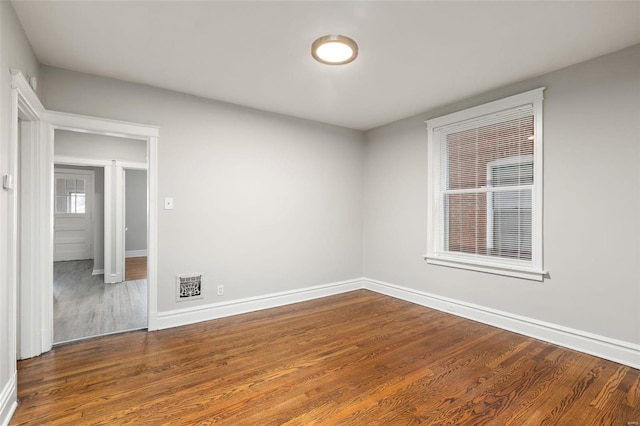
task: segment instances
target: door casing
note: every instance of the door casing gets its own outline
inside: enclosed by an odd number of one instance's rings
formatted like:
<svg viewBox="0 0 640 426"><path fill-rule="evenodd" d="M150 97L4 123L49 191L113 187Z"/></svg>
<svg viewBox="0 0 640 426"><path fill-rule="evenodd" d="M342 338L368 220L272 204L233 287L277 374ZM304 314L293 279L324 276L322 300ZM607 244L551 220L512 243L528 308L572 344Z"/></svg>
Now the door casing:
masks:
<svg viewBox="0 0 640 426"><path fill-rule="evenodd" d="M9 352L15 361L17 351L17 315L20 315L20 355L23 359L39 355L51 349L53 341L53 168L54 163L53 144L55 129L76 131L143 140L147 142L147 154L148 252L148 330L158 329L157 296L157 211L158 149L159 127L46 110L22 73L12 69L12 98L10 140L11 155L9 174L21 169L22 211L20 230L17 225L17 195L15 190L11 198L9 226L10 234L10 267L8 279L10 289L9 314ZM29 123L23 123L20 145L18 141L18 114ZM17 283L17 267L21 270L21 283ZM18 147L22 148L19 168L17 151ZM20 291L20 310L17 305L17 295ZM20 256L16 253L20 237Z"/></svg>

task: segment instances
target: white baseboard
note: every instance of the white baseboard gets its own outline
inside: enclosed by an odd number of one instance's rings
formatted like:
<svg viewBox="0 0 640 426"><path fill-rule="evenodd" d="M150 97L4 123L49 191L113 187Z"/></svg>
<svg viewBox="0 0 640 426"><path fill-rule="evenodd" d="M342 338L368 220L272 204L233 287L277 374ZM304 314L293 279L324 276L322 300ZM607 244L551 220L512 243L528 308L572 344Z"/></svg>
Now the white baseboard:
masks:
<svg viewBox="0 0 640 426"><path fill-rule="evenodd" d="M197 306L158 313L153 322L153 329L162 329L179 326L277 307L361 289L365 289L476 321L564 347L606 359L635 368L640 368L640 345L603 336L494 309L428 293L368 278L359 278L335 283L225 302Z"/></svg>
<svg viewBox="0 0 640 426"><path fill-rule="evenodd" d="M92 271L92 275L100 275L104 274L104 269L95 269Z"/></svg>
<svg viewBox="0 0 640 426"><path fill-rule="evenodd" d="M148 251L146 250L128 250L130 251L125 251L125 256L126 258L137 257L145 257L148 255Z"/></svg>
<svg viewBox="0 0 640 426"><path fill-rule="evenodd" d="M8 425L17 407L17 373L15 373L6 384L0 393L0 425L4 426Z"/></svg>
<svg viewBox="0 0 640 426"><path fill-rule="evenodd" d="M162 329L190 324L251 312L287 305L347 292L364 288L361 278L345 281L277 293L225 302L197 306L158 313L157 318L154 322L154 328Z"/></svg>
<svg viewBox="0 0 640 426"><path fill-rule="evenodd" d="M640 368L640 345L614 339L587 332L529 318L473 304L371 279L363 278L364 288L376 292L469 319L568 348L606 359L635 368Z"/></svg>

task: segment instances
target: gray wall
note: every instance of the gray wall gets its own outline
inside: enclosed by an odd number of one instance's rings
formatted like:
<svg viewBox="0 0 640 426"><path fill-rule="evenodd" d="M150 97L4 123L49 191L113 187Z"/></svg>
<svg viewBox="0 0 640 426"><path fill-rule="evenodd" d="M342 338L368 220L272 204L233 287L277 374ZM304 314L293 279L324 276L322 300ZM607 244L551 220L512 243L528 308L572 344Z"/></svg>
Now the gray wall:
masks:
<svg viewBox="0 0 640 426"><path fill-rule="evenodd" d="M362 272L362 212L364 140L361 132L218 102L160 89L45 66L41 68L44 104L48 109L143 123L160 126L159 157L159 199L161 205L164 197L174 197L175 210L158 210L158 291L158 307L160 312L185 307L175 303L175 274L201 272L205 274L204 299L192 302L202 304L272 293L360 277ZM225 296L215 297L215 287L218 283L225 286Z"/></svg>
<svg viewBox="0 0 640 426"><path fill-rule="evenodd" d="M20 69L26 76L35 76L39 78L39 65L12 7L8 1L0 1L0 176L12 172L9 168L9 146L10 136L9 129L11 98L11 81L10 68ZM15 293L13 284L8 281L8 260L10 239L5 236L10 235L9 213L8 206L11 193L0 188L0 235L4 236L0 240L0 394L5 388L16 373L15 353L12 353L10 342L13 338L11 328L16 316L13 303ZM2 415L6 413L0 413L0 422Z"/></svg>
<svg viewBox="0 0 640 426"><path fill-rule="evenodd" d="M147 250L147 172L143 170L125 170L125 177L126 186L125 190L126 210L125 227L127 228L125 242L125 251L140 250Z"/></svg>
<svg viewBox="0 0 640 426"><path fill-rule="evenodd" d="M639 249L640 221L640 44L630 48L455 104L368 131L365 158L365 210L364 276L371 278L633 343L640 343L639 314L640 290ZM426 248L426 216L427 160L425 120L546 85L544 110L544 260L551 277L542 283L427 264L423 259Z"/></svg>
<svg viewBox="0 0 640 426"><path fill-rule="evenodd" d="M94 134L56 129L54 148L55 155L60 155L84 158L107 160L117 160L133 162L146 163L147 159L147 152L146 141Z"/></svg>

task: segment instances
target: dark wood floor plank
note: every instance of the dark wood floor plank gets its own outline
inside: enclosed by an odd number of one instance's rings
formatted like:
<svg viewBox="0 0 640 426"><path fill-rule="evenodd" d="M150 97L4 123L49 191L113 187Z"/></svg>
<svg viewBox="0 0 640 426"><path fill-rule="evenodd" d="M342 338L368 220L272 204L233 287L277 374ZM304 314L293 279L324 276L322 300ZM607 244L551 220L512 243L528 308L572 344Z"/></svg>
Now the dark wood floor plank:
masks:
<svg viewBox="0 0 640 426"><path fill-rule="evenodd" d="M615 391L625 376L629 369L628 367L620 366L609 378L598 394L595 399L591 401L590 405L600 410L605 406L611 397L613 392Z"/></svg>
<svg viewBox="0 0 640 426"><path fill-rule="evenodd" d="M138 280L147 279L147 256L141 257L130 257L125 259L125 281Z"/></svg>
<svg viewBox="0 0 640 426"><path fill-rule="evenodd" d="M636 375L635 379L627 390L625 389L622 390L626 393L626 402L629 407L634 408L638 407L640 400L640 375ZM627 375L627 377L632 377L631 370Z"/></svg>
<svg viewBox="0 0 640 426"><path fill-rule="evenodd" d="M321 299L152 333L136 332L104 337L63 345L42 356L19 362L19 405L11 424L154 424L305 425L432 424L487 425L594 424L623 424L640 419L638 396L640 371L628 367L368 291L357 291Z"/></svg>

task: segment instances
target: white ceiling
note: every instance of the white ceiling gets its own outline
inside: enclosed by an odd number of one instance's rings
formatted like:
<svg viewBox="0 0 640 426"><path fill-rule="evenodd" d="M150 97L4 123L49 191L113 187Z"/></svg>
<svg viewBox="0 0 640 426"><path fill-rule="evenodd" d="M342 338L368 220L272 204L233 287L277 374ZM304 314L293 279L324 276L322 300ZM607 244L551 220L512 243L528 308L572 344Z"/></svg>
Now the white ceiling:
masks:
<svg viewBox="0 0 640 426"><path fill-rule="evenodd" d="M561 2L356 1L16 1L12 2L40 62L48 65L131 81L356 129L368 129L499 87L640 43L640 2L587 1ZM328 66L315 62L310 55L311 42L321 35L341 33L356 39L361 49L356 62L343 66Z"/></svg>

